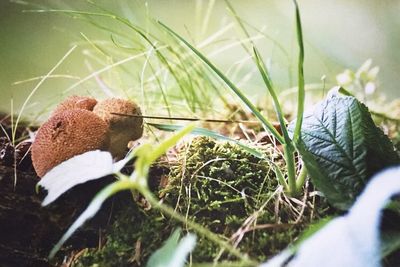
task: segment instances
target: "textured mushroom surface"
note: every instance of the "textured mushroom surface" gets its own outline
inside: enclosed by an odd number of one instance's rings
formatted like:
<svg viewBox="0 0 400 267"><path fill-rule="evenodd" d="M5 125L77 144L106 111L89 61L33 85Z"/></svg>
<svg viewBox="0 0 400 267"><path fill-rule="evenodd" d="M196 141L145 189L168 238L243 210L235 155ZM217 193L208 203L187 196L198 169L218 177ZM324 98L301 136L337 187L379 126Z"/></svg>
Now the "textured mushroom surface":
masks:
<svg viewBox="0 0 400 267"><path fill-rule="evenodd" d="M42 177L51 169L62 162L72 157L89 151L98 149L103 150L107 150L109 143L108 127L107 123L90 111L82 109L72 109L58 112L39 128L31 149L33 165L38 176Z"/></svg>
<svg viewBox="0 0 400 267"><path fill-rule="evenodd" d="M100 102L94 107L93 112L105 121L109 125L110 133L110 146L109 150L115 158L122 158L125 154L129 142L140 138L143 133L143 118L116 115L111 113L119 113L129 115L142 115L138 105L132 101L115 98L111 98Z"/></svg>
<svg viewBox="0 0 400 267"><path fill-rule="evenodd" d="M92 111L94 107L97 103L96 99L84 96L78 96L74 95L69 97L58 105L52 114L54 115L57 113L72 109L83 109L87 110Z"/></svg>

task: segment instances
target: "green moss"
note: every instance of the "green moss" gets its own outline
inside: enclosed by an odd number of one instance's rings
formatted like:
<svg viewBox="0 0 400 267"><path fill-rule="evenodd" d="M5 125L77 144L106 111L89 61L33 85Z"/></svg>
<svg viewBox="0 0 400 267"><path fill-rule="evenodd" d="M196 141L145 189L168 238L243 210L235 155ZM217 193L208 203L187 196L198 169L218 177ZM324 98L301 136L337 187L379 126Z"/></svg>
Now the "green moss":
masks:
<svg viewBox="0 0 400 267"><path fill-rule="evenodd" d="M205 137L201 137L193 140L189 147L180 153L179 164L171 169L169 187L164 190L167 194L166 199L170 205L174 205L183 214L188 214L189 218L203 225L209 229L228 238L232 237L239 228L243 226L247 218L253 214L257 214L252 224L248 225L249 229L262 225L271 227L266 230L256 230L247 232L238 243L241 251L261 260L281 250L296 238L303 226L299 225L284 229L272 226L278 222L278 218L281 223L293 223L293 213L289 208L284 206L278 208L279 219L274 213L276 202L273 195L279 185L270 165L273 159L277 164L281 162L272 147L266 147L268 159L259 159L249 154L236 145L229 143L221 143ZM219 249L201 238L192 258L195 262L210 261L219 254ZM269 200L268 204L262 209L262 205ZM228 255L224 255L221 259L225 259Z"/></svg>
<svg viewBox="0 0 400 267"><path fill-rule="evenodd" d="M83 267L92 266L99 266L103 267L114 266L141 266L150 255L153 252L168 238L172 228L169 224L168 220L159 213L155 211L145 211L134 203L131 203L119 211L114 222L108 231L105 245L100 249L89 249L80 257L74 266L79 266Z"/></svg>
<svg viewBox="0 0 400 267"><path fill-rule="evenodd" d="M261 261L283 249L295 239L308 223L320 213L325 214L326 203L322 203L322 208L312 214L312 210L308 208L304 209L301 222L292 226L298 215L292 208L297 205L285 199L282 195L277 193L278 184L270 165L271 160L280 165L279 157L270 146L266 148L267 159L260 159L252 156L236 145L229 143L215 141L209 138L201 137L194 139L179 151L176 163L170 168L167 187L158 190L164 202L173 207L182 214L186 214L188 219L196 222L227 239L235 236L239 249L244 252ZM117 218L109 230L107 236L107 241L101 250L90 250L80 257L76 266L117 266L139 266L138 262L134 260L139 255L140 263L146 263L148 256L158 249L176 227L181 227L190 231L186 226L165 217L155 210L145 211L133 202L118 212ZM199 237L198 243L192 257L194 262L210 262L220 254L220 248L206 239ZM221 254L219 260L231 260L228 254ZM239 229L244 230L243 235L235 235ZM136 250L138 242L140 242L140 250Z"/></svg>

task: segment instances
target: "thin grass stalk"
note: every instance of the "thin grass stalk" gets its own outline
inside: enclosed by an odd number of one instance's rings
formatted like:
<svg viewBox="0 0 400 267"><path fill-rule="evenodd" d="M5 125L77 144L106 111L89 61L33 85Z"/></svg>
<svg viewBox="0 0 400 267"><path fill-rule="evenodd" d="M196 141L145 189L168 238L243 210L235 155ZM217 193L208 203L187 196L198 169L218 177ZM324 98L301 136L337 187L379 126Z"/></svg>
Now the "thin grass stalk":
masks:
<svg viewBox="0 0 400 267"><path fill-rule="evenodd" d="M167 112L169 117L172 117L172 114L169 102L167 96L167 95L159 78L157 74L156 76L156 72L154 68L150 62L148 62L148 64L151 70L155 76L155 79L158 86L161 92L163 100L166 106Z"/></svg>
<svg viewBox="0 0 400 267"><path fill-rule="evenodd" d="M298 101L297 118L293 138L296 145L301 137L301 129L303 118L304 109L305 95L305 89L304 72L303 68L304 62L304 49L302 29L300 13L297 1L293 0L295 7L296 24L297 40L299 49L298 70Z"/></svg>
<svg viewBox="0 0 400 267"><path fill-rule="evenodd" d="M276 93L271 79L264 63L260 55L255 47L253 47L254 54L256 63L262 77L271 96L273 100L275 109L285 141L284 148L284 157L286 165L288 176L288 184L283 183L283 178L279 179L281 184L285 187L286 191L291 195L295 195L297 193L296 178L295 164L294 151L294 147L288 133L285 120L283 116L282 110Z"/></svg>
<svg viewBox="0 0 400 267"><path fill-rule="evenodd" d="M133 25L129 20L118 16L112 13L102 13L82 11L66 10L57 10L51 9L49 10L25 10L25 12L40 12L38 13L45 12L57 12L69 14L76 14L88 16L94 16L105 17L113 19L125 25L129 28L136 32L140 36L154 49L159 60L163 63L174 78L177 83L184 98L187 103L193 112L193 107L191 106L190 99L185 90L185 87L181 83L179 78L165 57L154 44L149 38L148 34L145 33L142 29L137 26Z"/></svg>
<svg viewBox="0 0 400 267"><path fill-rule="evenodd" d="M240 89L233 84L221 71L208 60L205 56L182 37L176 33L171 29L167 26L161 22L159 22L161 26L163 26L170 34L174 36L181 41L187 46L207 65L216 73L228 86L242 101L251 111L261 122L266 129L277 139L279 143L283 144L285 143L284 139L281 135L266 118L262 115L251 101L242 93Z"/></svg>
<svg viewBox="0 0 400 267"><path fill-rule="evenodd" d="M253 50L256 63L260 73L267 88L270 95L271 95L274 105L275 109L285 141L285 144L291 146L291 140L288 134L286 123L285 119L284 118L281 106L277 96L276 91L274 87L268 71L261 56L258 51L256 47L253 47Z"/></svg>
<svg viewBox="0 0 400 267"><path fill-rule="evenodd" d="M247 38L250 38L250 35L244 24L245 24L252 29L263 36L274 44L282 53L286 58L288 63L288 74L289 84L292 85L292 71L291 73L292 66L289 54L288 53L285 49L280 43L270 36L266 34L241 18L239 16L236 11L228 0L225 0L225 4L227 5L228 9L232 14L236 21L238 25L243 32ZM249 53L247 54L251 54L248 48L243 44L243 48ZM253 41L251 41L251 45L255 46Z"/></svg>
<svg viewBox="0 0 400 267"><path fill-rule="evenodd" d="M14 142L15 140L17 128L20 121L23 113L27 105L33 96L39 88L46 80L64 61L75 49L78 46L73 46L57 63L38 83L32 90L28 96L25 100L19 112L16 120L14 126L13 124L12 133L12 141Z"/></svg>

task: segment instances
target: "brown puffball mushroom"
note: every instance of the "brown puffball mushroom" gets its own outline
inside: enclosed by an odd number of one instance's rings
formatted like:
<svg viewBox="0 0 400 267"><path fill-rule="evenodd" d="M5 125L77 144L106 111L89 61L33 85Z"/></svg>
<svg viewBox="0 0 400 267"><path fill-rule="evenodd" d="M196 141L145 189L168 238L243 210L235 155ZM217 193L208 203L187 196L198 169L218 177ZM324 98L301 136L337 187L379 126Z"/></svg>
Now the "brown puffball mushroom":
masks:
<svg viewBox="0 0 400 267"><path fill-rule="evenodd" d="M96 99L84 96L78 96L74 95L69 97L59 104L53 112L52 115L53 116L57 113L72 109L83 109L87 110L92 111L94 107L97 103Z"/></svg>
<svg viewBox="0 0 400 267"><path fill-rule="evenodd" d="M138 117L133 117L117 115L110 113L119 113L129 115L142 115L138 105L132 101L115 98L110 98L100 102L94 107L93 112L105 121L109 125L110 133L110 145L109 150L113 156L113 157L118 159L123 158L126 152L128 143L141 137L143 133L143 119Z"/></svg>
<svg viewBox="0 0 400 267"><path fill-rule="evenodd" d="M46 122L39 128L31 149L33 166L38 176L42 177L50 170L62 162L75 156L86 152L98 149L103 150L107 150L109 143L108 127L107 123L90 111L83 109L72 109L56 113Z"/></svg>

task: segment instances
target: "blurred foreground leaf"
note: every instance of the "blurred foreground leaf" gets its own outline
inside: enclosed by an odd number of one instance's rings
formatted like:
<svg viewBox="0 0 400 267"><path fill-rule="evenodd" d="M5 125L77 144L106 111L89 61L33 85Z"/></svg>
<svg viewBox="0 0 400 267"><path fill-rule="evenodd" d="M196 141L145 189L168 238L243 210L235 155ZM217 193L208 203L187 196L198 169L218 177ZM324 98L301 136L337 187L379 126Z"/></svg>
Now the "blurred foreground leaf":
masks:
<svg viewBox="0 0 400 267"><path fill-rule="evenodd" d="M391 240L387 239L383 239L384 235L380 233L380 226L382 214L382 210L393 196L400 193L400 166L383 171L374 177L346 215L334 219L329 222L320 230L305 240L296 247L290 247L266 263L259 267L318 267L322 266L327 267L381 267L381 258L399 248L399 243L398 234L392 236Z"/></svg>
<svg viewBox="0 0 400 267"><path fill-rule="evenodd" d="M181 232L178 228L168 239L163 246L159 249L150 257L146 267L182 267L185 265L186 259L188 255L194 248L196 244L196 236L192 234L187 235L179 241L179 239Z"/></svg>
<svg viewBox="0 0 400 267"><path fill-rule="evenodd" d="M108 152L96 150L94 151L90 151L74 157L61 163L49 171L40 181L38 185L49 191L48 194L42 203L42 207L51 203L68 190L77 185L109 175L114 173L112 155Z"/></svg>

